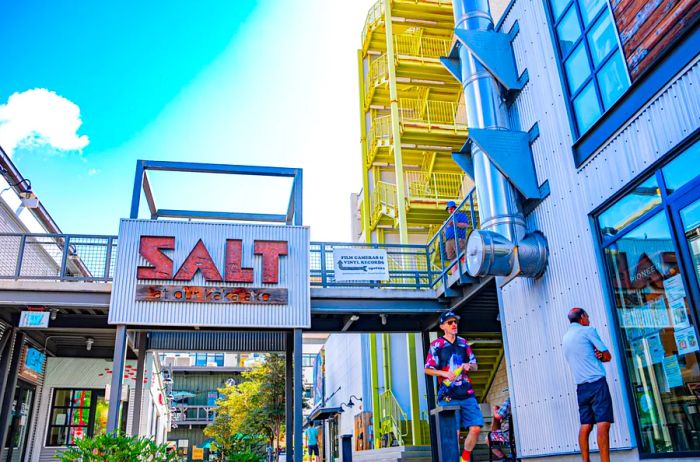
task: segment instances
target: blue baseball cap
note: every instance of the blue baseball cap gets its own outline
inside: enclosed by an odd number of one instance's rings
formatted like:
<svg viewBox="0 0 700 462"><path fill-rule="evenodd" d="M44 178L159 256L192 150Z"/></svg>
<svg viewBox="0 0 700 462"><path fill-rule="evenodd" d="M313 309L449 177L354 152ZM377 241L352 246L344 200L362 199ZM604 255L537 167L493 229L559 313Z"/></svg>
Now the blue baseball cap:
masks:
<svg viewBox="0 0 700 462"><path fill-rule="evenodd" d="M456 208L456 204L455 201L451 201L453 200L449 201L448 201L446 205L446 210L452 207Z"/></svg>
<svg viewBox="0 0 700 462"><path fill-rule="evenodd" d="M451 310L446 312L442 313L439 319L439 323L442 324L446 322L447 320L452 319L460 320L462 318L461 317L457 315L452 311Z"/></svg>

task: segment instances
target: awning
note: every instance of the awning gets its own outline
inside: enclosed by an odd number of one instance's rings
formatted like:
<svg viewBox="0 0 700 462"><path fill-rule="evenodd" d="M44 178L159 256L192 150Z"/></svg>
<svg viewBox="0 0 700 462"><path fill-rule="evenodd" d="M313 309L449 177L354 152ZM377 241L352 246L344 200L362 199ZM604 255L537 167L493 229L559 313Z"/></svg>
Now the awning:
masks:
<svg viewBox="0 0 700 462"><path fill-rule="evenodd" d="M317 408L312 410L308 418L309 421L325 420L343 412L342 407L329 407L325 408Z"/></svg>

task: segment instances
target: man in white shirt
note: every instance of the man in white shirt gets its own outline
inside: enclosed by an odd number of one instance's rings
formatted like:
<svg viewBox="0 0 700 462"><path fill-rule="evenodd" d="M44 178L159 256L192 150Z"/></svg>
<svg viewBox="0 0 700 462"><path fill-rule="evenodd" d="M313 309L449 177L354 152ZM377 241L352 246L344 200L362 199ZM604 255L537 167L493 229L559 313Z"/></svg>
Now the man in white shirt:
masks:
<svg viewBox="0 0 700 462"><path fill-rule="evenodd" d="M577 394L581 426L579 433L579 441L583 462L589 462L589 438L593 425L597 425L597 439L601 462L609 462L609 436L610 426L614 422L611 396L605 376L605 370L602 363L611 361L610 352L600 338L595 328L591 327L588 315L582 308L576 307L570 310L568 316L570 326L563 338L563 347L565 356L568 362L577 384Z"/></svg>

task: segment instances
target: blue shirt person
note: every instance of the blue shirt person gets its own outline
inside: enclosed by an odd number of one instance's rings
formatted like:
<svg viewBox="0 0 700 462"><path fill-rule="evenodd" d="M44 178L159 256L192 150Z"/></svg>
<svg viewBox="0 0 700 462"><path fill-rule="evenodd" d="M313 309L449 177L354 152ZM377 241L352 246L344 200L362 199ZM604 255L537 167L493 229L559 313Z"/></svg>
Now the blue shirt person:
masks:
<svg viewBox="0 0 700 462"><path fill-rule="evenodd" d="M445 252L448 260L454 260L457 254L456 249L458 240L460 250L464 249L466 241L466 231L469 223L467 215L461 211L455 212L457 208L455 201L448 201L446 208L451 217L447 220L447 225L444 232L446 240L445 245ZM455 229L456 231L457 239L455 239Z"/></svg>
<svg viewBox="0 0 700 462"><path fill-rule="evenodd" d="M597 426L597 437L600 453L600 462L609 462L609 436L610 426L614 421L611 397L605 375L606 375L602 362L610 362L611 355L607 347L602 341L595 328L591 327L588 314L582 308L574 307L569 311L568 318L570 322L569 328L563 338L562 343L564 353L577 385L577 397L580 419L579 441L583 462L589 462L589 438L593 425Z"/></svg>
<svg viewBox="0 0 700 462"><path fill-rule="evenodd" d="M311 457L311 462L316 462L318 455L319 457L318 436L318 428L315 426L309 426L304 432L305 436L306 434L307 442L308 452Z"/></svg>

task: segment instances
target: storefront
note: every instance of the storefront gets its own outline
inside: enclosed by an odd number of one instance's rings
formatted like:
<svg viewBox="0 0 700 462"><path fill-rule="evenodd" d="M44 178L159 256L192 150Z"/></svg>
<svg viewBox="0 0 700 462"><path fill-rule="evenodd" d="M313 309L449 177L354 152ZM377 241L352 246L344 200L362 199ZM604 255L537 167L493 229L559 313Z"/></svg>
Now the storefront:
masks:
<svg viewBox="0 0 700 462"><path fill-rule="evenodd" d="M696 135L683 144L605 205L594 215L605 266L608 289L618 330L626 376L630 406L633 410L640 457L659 454L685 456L700 452L700 346L698 342L698 316L700 312L700 152L700 141Z"/></svg>

